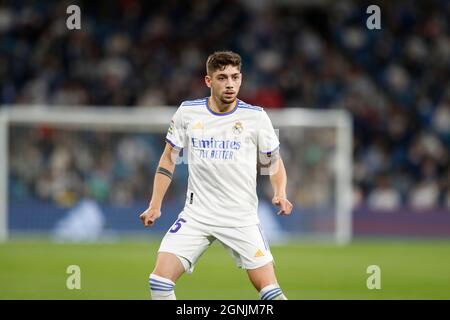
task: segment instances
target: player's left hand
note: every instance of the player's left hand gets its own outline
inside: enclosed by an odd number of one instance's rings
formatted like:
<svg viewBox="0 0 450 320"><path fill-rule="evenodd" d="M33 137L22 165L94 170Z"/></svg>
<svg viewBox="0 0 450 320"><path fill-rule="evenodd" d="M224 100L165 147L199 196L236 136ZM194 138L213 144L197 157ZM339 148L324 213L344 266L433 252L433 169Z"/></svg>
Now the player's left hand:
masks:
<svg viewBox="0 0 450 320"><path fill-rule="evenodd" d="M291 214L291 213L293 206L290 202L290 201L283 197L275 196L274 196L272 200L272 203L277 206L280 209L277 213L277 215L287 215Z"/></svg>

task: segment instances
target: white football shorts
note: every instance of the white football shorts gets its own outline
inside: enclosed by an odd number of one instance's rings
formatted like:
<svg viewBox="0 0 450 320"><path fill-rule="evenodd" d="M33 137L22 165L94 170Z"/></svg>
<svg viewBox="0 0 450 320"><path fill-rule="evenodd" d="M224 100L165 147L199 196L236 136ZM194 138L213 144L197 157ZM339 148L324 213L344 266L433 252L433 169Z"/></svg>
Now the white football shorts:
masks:
<svg viewBox="0 0 450 320"><path fill-rule="evenodd" d="M185 268L186 272L192 273L195 265L199 258L216 239L226 248L234 259L238 268L249 269L254 269L265 265L270 262L273 262L273 257L260 225L254 225L242 227L221 227L206 225L199 222L181 213L178 218L163 238L158 252L167 252L172 253L179 257ZM188 260L188 264L183 259Z"/></svg>

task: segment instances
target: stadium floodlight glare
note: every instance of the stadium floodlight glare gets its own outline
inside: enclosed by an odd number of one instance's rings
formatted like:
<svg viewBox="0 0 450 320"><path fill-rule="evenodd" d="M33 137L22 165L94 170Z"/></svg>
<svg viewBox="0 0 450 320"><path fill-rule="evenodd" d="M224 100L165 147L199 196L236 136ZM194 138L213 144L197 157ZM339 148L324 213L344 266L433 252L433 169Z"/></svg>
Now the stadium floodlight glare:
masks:
<svg viewBox="0 0 450 320"><path fill-rule="evenodd" d="M45 124L55 128L66 130L100 130L134 133L157 133L161 134L165 132L176 109L175 107L154 107L148 108L140 107L132 108L110 107L71 107L55 106L49 107L41 105L25 106L17 105L13 106L3 106L0 110L0 241L6 241L8 237L8 177L9 173L8 154L10 138L8 135L10 126L33 126L39 124ZM281 146L283 143L283 136L289 136L295 142L297 138L294 134L311 130L327 130L332 133L333 149L327 163L331 164L330 172L333 176L328 183L332 191L333 211L332 236L338 245L350 243L352 236L352 122L349 113L343 110L321 110L294 108L275 110L266 109L272 121L274 128L279 130ZM301 144L295 149L301 155ZM290 170L287 166L288 179Z"/></svg>

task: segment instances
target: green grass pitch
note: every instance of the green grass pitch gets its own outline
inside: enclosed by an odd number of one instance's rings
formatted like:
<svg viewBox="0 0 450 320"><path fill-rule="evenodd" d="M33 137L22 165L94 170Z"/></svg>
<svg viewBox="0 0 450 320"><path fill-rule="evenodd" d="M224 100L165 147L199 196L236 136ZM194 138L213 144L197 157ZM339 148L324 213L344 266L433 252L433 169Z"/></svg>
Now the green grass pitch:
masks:
<svg viewBox="0 0 450 320"><path fill-rule="evenodd" d="M332 245L296 242L271 248L276 261L276 272L282 288L289 299L450 299L450 241L356 241L349 246L341 247ZM0 299L149 299L148 276L153 267L159 242L139 239L100 244L57 244L42 240L17 240L0 245ZM215 243L201 258L192 275L182 275L176 286L176 298L189 300L206 299L257 299L258 295L249 282L246 273L235 266L232 259L220 244ZM81 269L81 290L70 290L66 288L67 270L68 265L78 265ZM369 276L366 272L368 265L378 265L381 269L381 289L369 290L365 284Z"/></svg>

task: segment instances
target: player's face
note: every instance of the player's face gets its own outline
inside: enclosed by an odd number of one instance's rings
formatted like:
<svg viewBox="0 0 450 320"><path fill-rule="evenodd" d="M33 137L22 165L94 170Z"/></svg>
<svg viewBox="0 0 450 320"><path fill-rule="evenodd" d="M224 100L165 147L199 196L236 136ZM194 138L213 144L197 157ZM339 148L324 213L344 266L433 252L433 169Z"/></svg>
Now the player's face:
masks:
<svg viewBox="0 0 450 320"><path fill-rule="evenodd" d="M208 87L211 88L211 93L214 97L220 101L225 104L230 104L235 101L239 91L242 81L242 75L238 68L230 65L226 66L224 70L216 70L212 75L208 75L205 77L205 81Z"/></svg>

